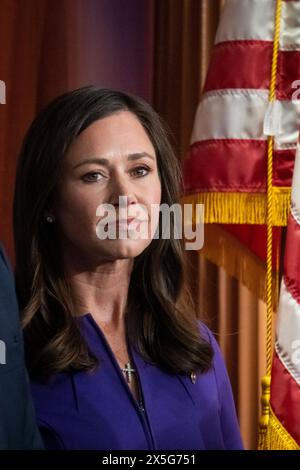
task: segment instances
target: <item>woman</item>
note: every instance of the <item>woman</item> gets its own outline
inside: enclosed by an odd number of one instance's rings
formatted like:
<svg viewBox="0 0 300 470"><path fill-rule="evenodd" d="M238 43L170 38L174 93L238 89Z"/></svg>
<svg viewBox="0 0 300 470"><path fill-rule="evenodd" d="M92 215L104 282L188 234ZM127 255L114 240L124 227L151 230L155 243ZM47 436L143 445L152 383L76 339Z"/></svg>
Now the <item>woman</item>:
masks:
<svg viewBox="0 0 300 470"><path fill-rule="evenodd" d="M170 207L179 200L182 186L180 169L161 120L151 107L140 98L114 90L85 87L60 96L46 107L35 120L25 137L17 169L14 209L17 290L23 315L27 362L32 382L32 391L40 429L47 449L238 449L242 446L229 381L220 352L211 332L197 318L189 295L183 287L185 269L184 242L174 237L164 238L160 236L160 204L166 204ZM109 229L107 206L115 211L115 217L118 221L116 237L103 237L103 228ZM146 236L138 236L141 226L146 224ZM128 237L130 229L136 236Z"/></svg>

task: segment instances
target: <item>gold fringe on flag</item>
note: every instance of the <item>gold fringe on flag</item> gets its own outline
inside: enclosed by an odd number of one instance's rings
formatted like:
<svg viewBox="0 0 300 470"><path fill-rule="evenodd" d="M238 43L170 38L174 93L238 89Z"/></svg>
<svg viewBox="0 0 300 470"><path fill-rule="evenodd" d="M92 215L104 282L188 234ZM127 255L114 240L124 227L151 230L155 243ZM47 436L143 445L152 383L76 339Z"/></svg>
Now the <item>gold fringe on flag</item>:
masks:
<svg viewBox="0 0 300 470"><path fill-rule="evenodd" d="M264 193L210 192L195 193L197 194L186 195L181 198L182 204L204 204L204 223L245 224L267 224L267 195ZM291 187L273 187L273 192L274 204L276 208L273 219L273 226L286 226L290 207L291 191Z"/></svg>
<svg viewBox="0 0 300 470"><path fill-rule="evenodd" d="M204 229L204 245L201 249L200 254L213 263L220 267L224 268L229 275L237 279L251 291L257 297L266 302L266 267L265 262L256 255L246 246L238 240L230 233L217 224L205 224ZM272 305L273 311L277 311L278 301L278 290L273 290L273 301ZM273 278L274 286L277 282L276 271L273 269ZM192 222L195 223L195 218Z"/></svg>
<svg viewBox="0 0 300 470"><path fill-rule="evenodd" d="M278 420L271 407L269 405L269 412L268 424L264 436L263 440L260 444L260 449L263 450L300 450L300 448L298 444L282 425L280 421Z"/></svg>

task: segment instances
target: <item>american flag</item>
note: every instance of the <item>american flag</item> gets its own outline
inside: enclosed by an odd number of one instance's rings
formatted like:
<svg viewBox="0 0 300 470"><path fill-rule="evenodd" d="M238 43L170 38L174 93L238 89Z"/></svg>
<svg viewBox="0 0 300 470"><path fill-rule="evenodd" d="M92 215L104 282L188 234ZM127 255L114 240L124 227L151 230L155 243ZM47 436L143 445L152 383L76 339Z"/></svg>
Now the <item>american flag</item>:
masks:
<svg viewBox="0 0 300 470"><path fill-rule="evenodd" d="M292 186L292 196L291 209L288 220L284 262L284 272L281 285L276 332L275 352L273 358L271 381L271 409L269 437L270 448L282 449L300 449L300 147L298 143Z"/></svg>
<svg viewBox="0 0 300 470"><path fill-rule="evenodd" d="M197 202L205 202L206 222L229 223L264 224L266 220L266 200L267 174L266 160L267 150L267 136L264 132L264 124L269 102L272 54L274 41L274 24L276 0L227 0L224 6L216 37L215 44L201 100L196 113L190 146L184 162L185 197L190 200L197 196ZM282 4L276 85L276 103L275 112L279 119L274 145L273 166L273 183L277 210L276 225L286 225L290 196L290 188L300 121L300 100L292 100L293 93L298 93L300 73L300 2L284 0Z"/></svg>
<svg viewBox="0 0 300 470"><path fill-rule="evenodd" d="M275 201L273 223L278 228L286 225L289 221L285 260L285 275L282 281L275 352L272 368L270 421L264 444L264 448L300 448L300 366L291 360L300 357L300 246L300 189L300 171L296 168L293 176L300 121L300 0L226 0L217 32L214 48L201 100L197 108L190 146L183 164L184 180L184 191L183 203L205 203L205 223L253 225L236 225L232 231L229 225L222 225L224 241L226 231L233 234L244 243L249 252L254 245L253 240L260 240L263 246L257 247L256 254L266 252L266 236L256 237L261 231L257 224L265 225L267 221L267 160L269 135L273 136L272 171L272 192ZM249 266L242 256L232 259L233 250L224 249L225 241L218 242L212 236L205 237L204 254L208 254L208 258L224 267L234 266L235 271L228 268L229 273L246 279L248 274L253 278L253 271L243 272L242 266ZM275 21L279 5L280 15L274 102L270 102L271 75L275 46ZM289 217L292 179L293 183L293 205Z"/></svg>

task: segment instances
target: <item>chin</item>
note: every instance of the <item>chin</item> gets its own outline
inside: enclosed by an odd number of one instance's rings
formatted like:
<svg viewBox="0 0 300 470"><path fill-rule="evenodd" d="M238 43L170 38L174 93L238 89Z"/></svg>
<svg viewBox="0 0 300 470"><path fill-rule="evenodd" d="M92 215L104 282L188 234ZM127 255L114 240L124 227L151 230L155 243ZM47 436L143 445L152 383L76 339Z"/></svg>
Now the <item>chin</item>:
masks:
<svg viewBox="0 0 300 470"><path fill-rule="evenodd" d="M150 241L145 244L146 240L142 243L136 240L114 240L113 242L109 243L110 247L106 244L98 247L98 252L100 256L104 255L108 258L112 260L121 259L135 258L139 255L147 248L151 241Z"/></svg>

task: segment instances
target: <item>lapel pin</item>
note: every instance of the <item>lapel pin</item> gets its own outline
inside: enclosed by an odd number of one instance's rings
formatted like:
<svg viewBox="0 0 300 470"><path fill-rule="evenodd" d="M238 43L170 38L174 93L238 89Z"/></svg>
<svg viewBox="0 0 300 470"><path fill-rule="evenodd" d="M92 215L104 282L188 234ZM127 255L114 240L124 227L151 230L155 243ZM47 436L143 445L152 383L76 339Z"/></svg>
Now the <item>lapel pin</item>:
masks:
<svg viewBox="0 0 300 470"><path fill-rule="evenodd" d="M192 372L190 378L191 376L191 380L194 385L196 381L196 373L194 372Z"/></svg>

